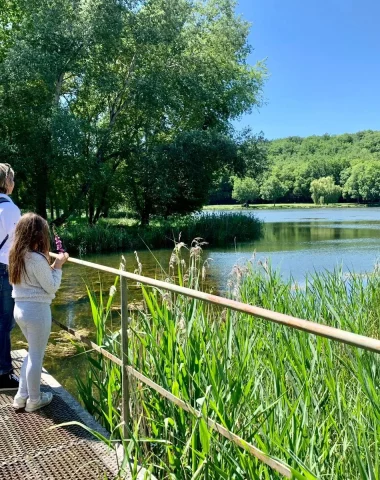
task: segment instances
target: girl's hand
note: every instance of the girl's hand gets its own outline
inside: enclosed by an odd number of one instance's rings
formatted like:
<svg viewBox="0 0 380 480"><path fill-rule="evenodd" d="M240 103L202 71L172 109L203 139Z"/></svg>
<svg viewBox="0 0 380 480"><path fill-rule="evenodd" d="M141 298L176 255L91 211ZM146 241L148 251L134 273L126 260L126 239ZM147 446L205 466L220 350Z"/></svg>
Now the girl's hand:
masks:
<svg viewBox="0 0 380 480"><path fill-rule="evenodd" d="M65 253L59 253L57 257L52 265L52 268L59 269L61 269L63 264L66 262L69 257L69 255L66 251Z"/></svg>

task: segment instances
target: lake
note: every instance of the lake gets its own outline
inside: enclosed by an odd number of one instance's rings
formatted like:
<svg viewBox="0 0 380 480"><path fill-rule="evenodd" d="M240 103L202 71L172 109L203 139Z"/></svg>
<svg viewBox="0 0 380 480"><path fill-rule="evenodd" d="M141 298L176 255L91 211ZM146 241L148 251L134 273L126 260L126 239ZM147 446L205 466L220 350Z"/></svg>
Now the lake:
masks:
<svg viewBox="0 0 380 480"><path fill-rule="evenodd" d="M263 237L256 241L243 244L238 243L230 248L216 249L207 246L204 251L204 258L210 258L209 287L222 294L226 287L229 274L236 263L243 264L250 259L255 251L257 259L270 259L274 267L279 269L284 277L292 276L299 284L307 273L342 266L344 270L361 274L372 270L378 258L380 242L380 208L321 208L319 209L281 209L249 211L265 222ZM52 307L53 316L61 322L75 329L92 326L85 284L98 290L101 281L104 291L108 291L115 278L111 275L101 274L91 269L71 264L64 266L63 284ZM67 359L47 355L45 363L47 369L68 389L75 393L74 375L81 365L82 356ZM162 269L167 269L170 257L171 250L159 250L151 252L145 251L137 252L143 267L142 275L162 278ZM86 260L117 268L120 262L121 253L108 255L90 255L85 257ZM128 271L132 271L137 267L134 253L125 253ZM23 338L17 328L14 333L13 349L18 347L17 342ZM137 289L130 285L130 298L136 298Z"/></svg>
<svg viewBox="0 0 380 480"><path fill-rule="evenodd" d="M380 239L380 208L323 208L319 209L296 209L260 210L256 212L257 217L265 222L264 235L262 239L248 244L238 245L236 249L227 249L211 252L215 271L220 281L229 273L236 262L243 263L249 259L256 249L258 259L269 258L273 266L280 269L283 276L287 277L291 275L298 281L302 280L307 273L327 269L331 270L336 266L342 265L345 270L358 273L362 273L372 270L379 255Z"/></svg>

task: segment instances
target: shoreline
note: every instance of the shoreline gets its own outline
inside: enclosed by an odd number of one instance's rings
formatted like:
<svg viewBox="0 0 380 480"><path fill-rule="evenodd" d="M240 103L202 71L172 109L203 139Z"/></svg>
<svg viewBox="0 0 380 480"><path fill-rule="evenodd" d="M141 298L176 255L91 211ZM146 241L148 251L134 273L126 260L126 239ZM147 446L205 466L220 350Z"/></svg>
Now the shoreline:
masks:
<svg viewBox="0 0 380 480"><path fill-rule="evenodd" d="M368 208L379 207L380 204L369 204L347 203L341 203L326 205L318 205L305 203L301 203L283 204L280 203L275 205L271 204L251 204L247 207L240 205L210 205L204 206L202 211L237 210L241 211L242 210L265 210L288 209L321 209L354 208Z"/></svg>

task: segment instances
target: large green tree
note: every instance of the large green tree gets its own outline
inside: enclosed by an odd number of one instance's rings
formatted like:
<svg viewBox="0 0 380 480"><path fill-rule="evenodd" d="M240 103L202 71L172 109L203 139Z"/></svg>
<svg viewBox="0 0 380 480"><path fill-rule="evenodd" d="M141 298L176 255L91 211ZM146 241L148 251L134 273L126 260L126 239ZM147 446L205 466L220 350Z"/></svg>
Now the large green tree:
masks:
<svg viewBox="0 0 380 480"><path fill-rule="evenodd" d="M289 188L283 183L275 176L270 176L263 182L260 191L261 197L265 200L272 201L275 206L277 200L285 196Z"/></svg>
<svg viewBox="0 0 380 480"><path fill-rule="evenodd" d="M227 139L231 121L258 103L265 72L263 65L249 66L246 60L250 50L247 40L249 25L234 14L235 3L229 0L194 2L190 0L132 0L126 3L115 0L21 0L18 4L22 13L0 61L0 129L1 155L16 165L21 180L19 192L23 201L45 216L48 205L59 223L65 221L74 210L86 208L91 223L121 198L128 199L146 223L152 213L161 212L192 211L200 206L217 173L232 165L238 157L235 152L231 157L230 143ZM211 166L203 176L202 193L197 202L193 200L200 190L196 186L202 155ZM181 177L189 193L186 202L172 201L178 197L175 184ZM177 164L173 159L174 152L184 152L178 145L191 143L191 151L181 154ZM168 203L166 209L153 192L160 192ZM188 138L201 138L197 153L197 145ZM210 155L221 149L212 162Z"/></svg>
<svg viewBox="0 0 380 480"><path fill-rule="evenodd" d="M248 206L249 203L252 203L260 197L260 188L258 184L254 179L250 177L246 177L242 179L234 176L233 181L233 185L232 198L243 204L244 206Z"/></svg>
<svg viewBox="0 0 380 480"><path fill-rule="evenodd" d="M127 197L128 203L139 215L142 223L147 224L152 214L161 215L166 217L173 214L183 214L201 209L203 205L207 202L209 189L212 184L214 176L223 169L228 168L233 171L238 160L236 145L229 137L211 130L193 130L179 133L174 139L166 142L158 142L152 138L153 145L143 145L140 152L141 156L133 155L120 171L124 180L121 185Z"/></svg>
<svg viewBox="0 0 380 480"><path fill-rule="evenodd" d="M331 177L322 177L312 181L310 187L311 196L315 204L326 204L337 203L339 199L342 194L342 188L334 183L334 179Z"/></svg>
<svg viewBox="0 0 380 480"><path fill-rule="evenodd" d="M356 163L343 173L342 177L346 179L343 189L343 195L346 197L350 197L354 199L372 202L376 202L380 201L380 161L373 161L364 163L360 162Z"/></svg>

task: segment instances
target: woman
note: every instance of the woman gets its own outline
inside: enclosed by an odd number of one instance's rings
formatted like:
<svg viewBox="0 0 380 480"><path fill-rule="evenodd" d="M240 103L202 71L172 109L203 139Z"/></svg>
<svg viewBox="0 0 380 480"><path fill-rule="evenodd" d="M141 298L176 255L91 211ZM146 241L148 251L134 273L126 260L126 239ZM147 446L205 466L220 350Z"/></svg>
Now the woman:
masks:
<svg viewBox="0 0 380 480"><path fill-rule="evenodd" d="M24 408L28 412L32 412L49 404L54 396L49 392L41 393L40 388L42 363L51 329L51 311L50 306L61 283L62 267L68 257L68 253L60 253L52 265L48 262L50 242L49 228L47 222L40 216L33 213L27 213L21 217L16 227L13 244L9 256L9 278L13 288L13 298L15 299L14 316L28 343L28 353L24 360L21 370L19 387L13 403L14 408Z"/></svg>
<svg viewBox="0 0 380 480"><path fill-rule="evenodd" d="M0 390L13 390L18 388L18 380L13 374L11 358L11 345L10 336L14 323L13 315L14 301L11 295L12 291L8 276L8 262L9 252L15 227L20 217L20 211L17 206L13 203L9 195L11 195L14 187L14 172L10 165L5 163L0 163Z"/></svg>

